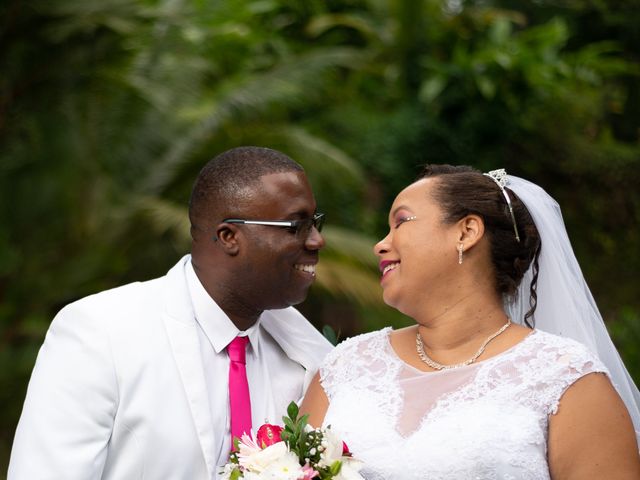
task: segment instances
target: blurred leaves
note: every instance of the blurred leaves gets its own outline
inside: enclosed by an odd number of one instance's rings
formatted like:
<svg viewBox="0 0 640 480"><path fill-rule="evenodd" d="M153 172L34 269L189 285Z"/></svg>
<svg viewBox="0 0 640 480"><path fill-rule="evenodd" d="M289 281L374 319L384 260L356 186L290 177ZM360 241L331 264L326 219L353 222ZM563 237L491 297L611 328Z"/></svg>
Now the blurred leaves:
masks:
<svg viewBox="0 0 640 480"><path fill-rule="evenodd" d="M29 371L50 320L65 303L102 289L163 274L190 247L186 206L193 180L208 158L230 147L249 144L269 146L286 152L305 167L316 194L319 210L327 213L326 244L318 269L318 281L303 308L317 325L332 324L345 336L386 325L403 326L408 320L382 304L373 244L387 232L387 210L397 192L413 179L424 163L471 164L484 170L501 167L542 184L560 202L576 253L627 364L635 363L639 305L636 276L640 263L640 192L640 110L638 2L536 1L356 0L352 1L228 0L221 2L178 0L30 1L7 0L0 7L0 222L0 389L0 458L10 443Z"/></svg>
<svg viewBox="0 0 640 480"><path fill-rule="evenodd" d="M640 378L640 311L635 308L626 306L628 307L621 308L619 317L609 323L608 327L611 333L614 342L619 351L624 352L624 356L625 364L632 378L636 379Z"/></svg>

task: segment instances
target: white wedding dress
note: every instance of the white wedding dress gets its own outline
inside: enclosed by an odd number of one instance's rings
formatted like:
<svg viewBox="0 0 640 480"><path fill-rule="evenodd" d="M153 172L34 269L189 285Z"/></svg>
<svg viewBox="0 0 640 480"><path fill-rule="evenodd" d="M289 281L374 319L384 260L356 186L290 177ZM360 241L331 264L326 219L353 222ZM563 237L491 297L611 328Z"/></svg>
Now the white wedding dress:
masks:
<svg viewBox="0 0 640 480"><path fill-rule="evenodd" d="M396 355L389 341L390 327L382 330L348 339L330 353L320 371L321 383L330 401L324 424L342 436L356 458L364 462L363 476L368 480L505 479L549 479L546 448L549 415L556 413L564 391L581 377L593 372L606 372L606 367L582 345L574 341L540 331L534 331L518 344L501 354L468 366L437 372L423 372L406 364Z"/></svg>

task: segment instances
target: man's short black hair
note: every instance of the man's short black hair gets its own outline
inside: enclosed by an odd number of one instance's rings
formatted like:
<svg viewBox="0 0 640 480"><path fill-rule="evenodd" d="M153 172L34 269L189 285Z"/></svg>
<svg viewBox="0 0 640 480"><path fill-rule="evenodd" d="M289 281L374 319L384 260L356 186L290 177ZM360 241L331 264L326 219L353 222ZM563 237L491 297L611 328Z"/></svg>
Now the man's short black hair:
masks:
<svg viewBox="0 0 640 480"><path fill-rule="evenodd" d="M250 146L244 146L231 149L220 154L208 162L200 172L194 184L189 204L189 215L192 226L196 226L209 219L218 221L222 218L212 219L212 215L219 214L224 215L232 205L242 198L247 189L259 182L261 177L268 174L279 173L294 171L304 172L303 167L283 153L269 148Z"/></svg>

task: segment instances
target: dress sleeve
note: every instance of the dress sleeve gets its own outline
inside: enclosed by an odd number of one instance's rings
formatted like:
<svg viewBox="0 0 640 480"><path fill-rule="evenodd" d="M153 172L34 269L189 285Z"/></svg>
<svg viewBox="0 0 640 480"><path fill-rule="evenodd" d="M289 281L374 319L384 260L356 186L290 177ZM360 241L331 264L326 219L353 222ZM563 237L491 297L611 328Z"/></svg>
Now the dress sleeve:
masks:
<svg viewBox="0 0 640 480"><path fill-rule="evenodd" d="M603 373L608 376L608 370L600 360L583 345L573 341L566 341L566 344L560 349L555 350L555 357L550 366L550 379L546 393L547 414L556 414L558 410L562 397L568 388L572 386L576 381L585 376L592 373Z"/></svg>
<svg viewBox="0 0 640 480"><path fill-rule="evenodd" d="M356 355L357 347L357 337L346 339L341 343L332 351L326 356L324 361L319 370L320 378L320 383L330 401L339 385L349 381L349 378L353 377L355 365L357 361Z"/></svg>
<svg viewBox="0 0 640 480"><path fill-rule="evenodd" d="M89 313L89 309L83 309L82 301L64 308L54 319L38 355L29 385L23 409L14 440L8 474L8 480L45 479L101 479L107 453L107 446L111 433L118 400L118 386L108 337L99 320Z"/></svg>
<svg viewBox="0 0 640 480"><path fill-rule="evenodd" d="M367 387L372 382L375 386L376 380L390 371L388 355L384 355L388 344L389 327L381 330L363 334L347 339L328 354L319 371L321 384L330 401L341 385L350 384L356 384L360 387Z"/></svg>

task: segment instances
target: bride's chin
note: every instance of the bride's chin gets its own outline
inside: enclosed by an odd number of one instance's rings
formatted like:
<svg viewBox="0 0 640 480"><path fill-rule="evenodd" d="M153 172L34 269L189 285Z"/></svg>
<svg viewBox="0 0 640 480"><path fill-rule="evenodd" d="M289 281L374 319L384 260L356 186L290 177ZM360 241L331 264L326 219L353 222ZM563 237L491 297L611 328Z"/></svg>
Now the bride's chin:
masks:
<svg viewBox="0 0 640 480"><path fill-rule="evenodd" d="M395 309L403 313L401 308L400 307L401 303L399 298L397 298L397 295L394 295L387 291L383 291L383 299L384 303L390 307Z"/></svg>
<svg viewBox="0 0 640 480"><path fill-rule="evenodd" d="M384 294L383 299L385 304L403 314L411 318L414 318L415 311L416 307L415 300L405 297L404 300L401 295L396 295Z"/></svg>

